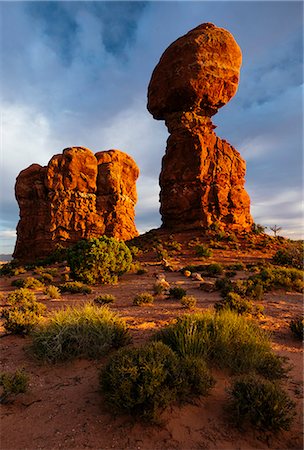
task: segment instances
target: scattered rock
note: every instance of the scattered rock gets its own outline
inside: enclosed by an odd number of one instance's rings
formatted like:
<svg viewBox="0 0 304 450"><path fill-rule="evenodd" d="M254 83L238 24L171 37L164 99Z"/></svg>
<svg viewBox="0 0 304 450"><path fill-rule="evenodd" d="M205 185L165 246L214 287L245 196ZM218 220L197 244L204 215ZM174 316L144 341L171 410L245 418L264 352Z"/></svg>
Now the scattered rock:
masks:
<svg viewBox="0 0 304 450"><path fill-rule="evenodd" d="M204 282L200 284L199 288L204 291L207 292L213 292L215 288L214 285L214 283L208 281L204 281Z"/></svg>

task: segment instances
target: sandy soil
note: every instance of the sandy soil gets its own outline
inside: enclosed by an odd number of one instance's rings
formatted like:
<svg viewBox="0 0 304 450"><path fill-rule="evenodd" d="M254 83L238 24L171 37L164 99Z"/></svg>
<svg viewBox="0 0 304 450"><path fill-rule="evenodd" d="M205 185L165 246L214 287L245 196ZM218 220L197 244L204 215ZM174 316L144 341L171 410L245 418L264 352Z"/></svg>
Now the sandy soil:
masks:
<svg viewBox="0 0 304 450"><path fill-rule="evenodd" d="M31 339L2 334L0 341L2 370L11 371L23 366L30 376L30 388L27 393L19 395L10 403L1 405L1 450L78 449L160 450L169 449L187 450L196 449L214 449L236 450L259 449L302 449L303 393L303 370L302 345L292 335L288 327L289 318L302 312L302 294L278 291L267 294L261 303L265 308L265 315L259 319L261 326L273 332L273 348L278 354L288 357L293 367L289 379L282 384L296 403L297 415L290 430L276 435L258 432L251 429L239 430L234 427L233 419L225 416L224 407L227 401L227 388L230 382L229 374L213 370L217 383L207 398L200 398L184 406L175 405L163 412L160 425L151 425L137 421L133 417L114 415L106 406L98 389L98 375L107 358L98 361L78 360L56 365L44 365L36 361L28 354L27 349ZM116 295L116 301L111 308L125 318L131 331L134 345L138 345L148 340L155 330L162 327L175 317L185 313L179 302L158 296L152 306L140 307L131 306L135 294L145 291L151 291L157 274L164 273L163 267L157 262L153 253L146 253L140 259L148 271L145 275L125 274L115 286L95 286L91 295L64 295L61 300L48 301L42 292L36 291L38 299L45 303L50 311L66 305L78 304L89 301L102 292ZM200 282L187 278L181 272L165 272L166 279L172 284L180 285L197 298L197 310L203 310L212 306L220 298L217 292L207 293L198 289ZM245 262L267 260L271 254L264 249L260 251L241 248L237 250L215 250L213 257L204 262L209 263L214 261L226 264L237 261ZM182 251L172 257L171 262L176 269L190 263L203 263L185 246ZM12 290L11 282L14 278L1 278L1 292L6 293ZM245 278L249 273L238 272L236 278ZM21 276L31 276L30 272Z"/></svg>

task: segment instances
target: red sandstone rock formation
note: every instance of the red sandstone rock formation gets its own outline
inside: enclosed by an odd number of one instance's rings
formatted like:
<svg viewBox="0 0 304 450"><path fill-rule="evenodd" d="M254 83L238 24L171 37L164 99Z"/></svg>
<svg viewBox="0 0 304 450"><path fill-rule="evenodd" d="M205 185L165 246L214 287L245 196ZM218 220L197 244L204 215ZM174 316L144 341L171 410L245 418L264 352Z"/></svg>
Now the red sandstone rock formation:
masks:
<svg viewBox="0 0 304 450"><path fill-rule="evenodd" d="M148 109L155 119L164 119L171 136L168 138L166 153L163 159L160 180L161 191L160 196L163 226L177 229L186 228L208 227L216 222L220 227L238 231L249 230L253 224L250 214L250 199L244 188L245 162L230 144L216 136L210 117L233 97L237 89L242 58L240 49L231 34L227 31L208 23L199 26L171 44L162 56L152 75L148 90Z"/></svg>
<svg viewBox="0 0 304 450"><path fill-rule="evenodd" d="M100 152L95 155L88 149L80 147L66 148L62 154L53 156L46 168L35 163L20 173L16 181L15 191L20 210L20 219L17 229L17 241L13 257L25 261L31 261L38 257L44 257L55 249L58 244L68 246L83 238L97 237L105 234L110 237L126 240L138 235L134 222L134 209L137 199L136 188L135 184L139 174L136 164L130 156L117 150L112 150Z"/></svg>

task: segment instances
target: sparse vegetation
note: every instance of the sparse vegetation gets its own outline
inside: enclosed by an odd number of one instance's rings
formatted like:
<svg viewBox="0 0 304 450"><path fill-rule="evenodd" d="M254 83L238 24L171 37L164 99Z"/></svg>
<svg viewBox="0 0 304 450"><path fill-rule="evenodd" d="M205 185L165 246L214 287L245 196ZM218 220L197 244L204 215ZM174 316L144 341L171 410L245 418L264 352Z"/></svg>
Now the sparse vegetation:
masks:
<svg viewBox="0 0 304 450"><path fill-rule="evenodd" d="M37 279L33 277L28 277L26 278L13 280L11 284L12 284L12 286L20 288L35 289L40 289L44 287L44 284L40 281Z"/></svg>
<svg viewBox="0 0 304 450"><path fill-rule="evenodd" d="M289 243L287 247L278 250L274 256L272 260L274 264L292 267L298 269L303 269L303 258L304 254L303 241L299 241L297 242Z"/></svg>
<svg viewBox="0 0 304 450"><path fill-rule="evenodd" d="M299 316L292 319L289 324L289 327L291 331L296 338L300 340L303 340L303 336L304 320L302 316Z"/></svg>
<svg viewBox="0 0 304 450"><path fill-rule="evenodd" d="M253 223L252 228L252 233L257 235L262 234L265 232L265 229L268 228L259 224Z"/></svg>
<svg viewBox="0 0 304 450"><path fill-rule="evenodd" d="M133 305L136 306L140 306L144 305L151 304L154 302L154 298L153 295L148 292L144 292L139 294L138 294L134 297L133 301Z"/></svg>
<svg viewBox="0 0 304 450"><path fill-rule="evenodd" d="M10 333L24 335L30 333L40 320L42 314L46 309L44 305L36 300L35 296L29 289L21 288L8 295L7 301L10 306L5 307L2 312L2 317L4 320L4 329Z"/></svg>
<svg viewBox="0 0 304 450"><path fill-rule="evenodd" d="M50 300L51 299L60 299L61 297L61 293L57 286L51 285L49 285L45 290L44 292Z"/></svg>
<svg viewBox="0 0 304 450"><path fill-rule="evenodd" d="M119 412L126 412L139 415L145 419L158 421L160 411L178 399L187 400L195 395L206 395L214 383L204 363L195 359L182 360L168 347L160 342L154 342L139 348L133 348L123 349L113 355L109 362L100 374L100 385L107 402L111 408Z"/></svg>
<svg viewBox="0 0 304 450"><path fill-rule="evenodd" d="M170 296L178 300L181 300L187 294L186 290L180 287L176 286L177 287L170 288L169 293Z"/></svg>
<svg viewBox="0 0 304 450"><path fill-rule="evenodd" d="M94 298L94 303L98 305L102 305L111 304L115 302L115 296L110 294L102 294Z"/></svg>
<svg viewBox="0 0 304 450"><path fill-rule="evenodd" d="M68 264L71 270L72 277L88 284L94 284L98 282L106 284L116 282L119 276L126 272L130 269L132 261L131 251L124 242L120 242L113 238L103 236L99 238L93 238L89 240L82 240L68 250L67 255Z"/></svg>
<svg viewBox="0 0 304 450"><path fill-rule="evenodd" d="M235 380L229 392L230 398L230 409L234 419L238 425L248 422L258 429L275 431L288 430L295 414L294 410L295 404L281 388L278 384L254 375L245 375Z"/></svg>
<svg viewBox="0 0 304 450"><path fill-rule="evenodd" d="M14 372L0 372L0 385L2 388L2 392L0 396L0 403L3 403L7 401L11 395L15 395L26 392L28 388L29 382L29 377L26 372L22 369L18 369Z"/></svg>
<svg viewBox="0 0 304 450"><path fill-rule="evenodd" d="M181 297L181 305L186 308L191 309L195 307L197 302L197 299L193 296L186 296L188 295Z"/></svg>
<svg viewBox="0 0 304 450"><path fill-rule="evenodd" d="M76 357L97 358L105 354L112 348L118 348L126 344L130 341L130 337L125 322L118 316L112 312L106 307L101 308L92 304L87 304L80 307L69 308L55 312L47 321L36 328L33 335L32 349L37 358L51 362L62 361Z"/></svg>
<svg viewBox="0 0 304 450"><path fill-rule="evenodd" d="M213 254L212 250L206 246L202 244L199 244L195 246L195 252L198 256L207 258L212 256Z"/></svg>
<svg viewBox="0 0 304 450"><path fill-rule="evenodd" d="M254 307L253 303L249 300L243 298L238 294L234 292L228 292L225 298L218 302L216 302L214 306L216 311L220 311L224 309L229 309L236 312L238 314L249 314L253 312Z"/></svg>
<svg viewBox="0 0 304 450"><path fill-rule="evenodd" d="M224 269L222 264L217 263L213 263L205 267L204 273L209 276L215 276L220 275L223 273Z"/></svg>
<svg viewBox="0 0 304 450"><path fill-rule="evenodd" d="M70 281L72 282L67 282L60 285L59 284L59 288L60 292L65 293L63 292L75 293L90 294L92 291L91 287L83 283L78 281L74 282Z"/></svg>
<svg viewBox="0 0 304 450"><path fill-rule="evenodd" d="M219 367L224 368L228 368L234 373L246 373L252 371L258 372L263 371L265 377L268 371L271 372L269 365L269 354L272 353L269 335L254 322L229 310L225 310L219 313L213 313L209 312L186 315L180 318L174 323L168 326L155 335L155 339L163 342L175 351L181 356L190 356L201 357L208 360ZM277 359L274 363L275 367L275 373L279 375L278 364ZM268 367L267 371L263 362L267 360Z"/></svg>

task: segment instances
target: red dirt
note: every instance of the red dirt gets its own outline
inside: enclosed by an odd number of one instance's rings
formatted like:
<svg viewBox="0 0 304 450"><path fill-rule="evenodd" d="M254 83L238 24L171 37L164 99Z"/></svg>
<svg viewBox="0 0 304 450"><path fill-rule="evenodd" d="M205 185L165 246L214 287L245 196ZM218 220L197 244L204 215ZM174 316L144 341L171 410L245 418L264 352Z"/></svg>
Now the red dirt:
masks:
<svg viewBox="0 0 304 450"><path fill-rule="evenodd" d="M277 354L288 357L293 366L289 379L282 383L296 404L297 415L289 431L276 434L258 432L252 429L238 430L224 412L230 378L226 373L214 369L216 384L208 397L195 399L192 403L182 406L175 405L163 412L160 425L151 425L137 421L133 417L114 415L105 404L98 388L98 375L107 358L98 361L76 360L62 364L44 365L34 360L26 350L31 339L3 334L0 340L2 371L12 371L23 366L30 377L30 386L27 393L16 396L12 402L1 405L1 450L80 449L158 450L171 449L185 450L204 449L209 450L298 449L302 449L303 391L303 364L301 343L294 338L288 327L289 318L302 313L302 297L300 293L278 291L267 294L261 303L265 308L265 315L259 319L261 326L273 332L273 349ZM157 297L152 307L132 307L132 300L137 293L152 290L156 274L163 272L171 285L175 283L184 287L189 295L194 295L198 299L196 310L203 310L212 306L219 298L218 292L207 293L198 289L200 282L187 278L181 272L164 272L151 253L146 253L140 259L149 272L143 275L125 274L115 286L95 286L92 294L84 296L67 294L57 301L47 300L42 292L37 291L37 297L47 305L50 311L66 305L83 303L93 299L97 294L108 293L115 295L117 301L110 307L127 320L136 346L144 343L158 328L162 327L174 317L186 313L178 301ZM246 262L267 259L272 252L242 249L236 250L215 250L213 257L204 261L208 264L212 261L227 263L238 261ZM196 258L185 247L172 258L175 267L205 262ZM11 282L15 278L1 278L1 293L12 291ZM246 272L238 272L236 279L244 277ZM177 234L176 239L182 243L182 236ZM28 272L21 277L33 275Z"/></svg>

